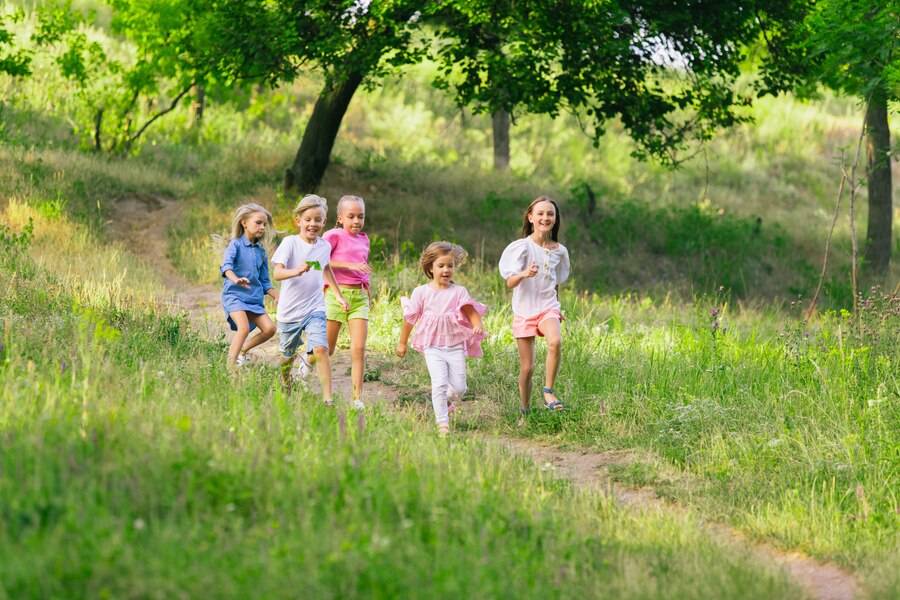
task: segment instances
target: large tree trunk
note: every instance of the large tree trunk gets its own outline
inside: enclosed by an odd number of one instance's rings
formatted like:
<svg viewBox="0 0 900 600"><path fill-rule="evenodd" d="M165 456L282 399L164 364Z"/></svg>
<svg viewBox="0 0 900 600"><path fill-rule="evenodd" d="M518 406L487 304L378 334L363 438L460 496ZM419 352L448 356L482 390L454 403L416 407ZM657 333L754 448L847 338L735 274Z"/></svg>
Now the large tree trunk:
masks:
<svg viewBox="0 0 900 600"><path fill-rule="evenodd" d="M890 141L886 95L881 89L873 94L868 103L866 120L867 124L866 136L868 191L868 219L865 250L865 265L867 270L876 275L882 275L887 272L891 255L892 217L892 195Z"/></svg>
<svg viewBox="0 0 900 600"><path fill-rule="evenodd" d="M320 183L328 166L332 149L344 115L355 92L364 78L361 73L352 73L344 80L336 83L328 82L318 97L295 158L290 168L286 170L284 184L286 191L306 193L315 191Z"/></svg>
<svg viewBox="0 0 900 600"><path fill-rule="evenodd" d="M492 114L493 144L494 169L500 171L508 169L510 161L510 115L506 110L499 109Z"/></svg>

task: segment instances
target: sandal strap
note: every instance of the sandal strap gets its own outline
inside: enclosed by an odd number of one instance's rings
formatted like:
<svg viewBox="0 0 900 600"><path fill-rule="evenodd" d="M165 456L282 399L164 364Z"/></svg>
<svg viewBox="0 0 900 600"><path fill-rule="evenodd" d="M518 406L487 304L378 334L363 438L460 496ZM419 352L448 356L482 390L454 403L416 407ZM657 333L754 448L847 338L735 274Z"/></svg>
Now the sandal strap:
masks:
<svg viewBox="0 0 900 600"><path fill-rule="evenodd" d="M544 386L542 389L543 393L548 393L553 394L555 393L553 388Z"/></svg>

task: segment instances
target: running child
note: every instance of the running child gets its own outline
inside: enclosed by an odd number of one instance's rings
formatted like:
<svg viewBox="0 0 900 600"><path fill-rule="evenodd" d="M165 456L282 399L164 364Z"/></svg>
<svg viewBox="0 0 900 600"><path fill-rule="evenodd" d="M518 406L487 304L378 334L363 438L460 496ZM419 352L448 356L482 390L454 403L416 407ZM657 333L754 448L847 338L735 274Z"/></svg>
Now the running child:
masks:
<svg viewBox="0 0 900 600"><path fill-rule="evenodd" d="M569 278L570 264L567 248L559 243L560 215L557 202L546 196L539 196L530 203L523 217L522 237L508 245L501 255L499 270L508 287L512 289L513 335L516 339L520 361L518 384L522 415L529 411L535 358L535 336L545 337L547 345L545 380L542 390L544 406L550 410L561 410L565 407L555 393L554 386L561 359L561 323L563 319L558 294L558 286Z"/></svg>
<svg viewBox="0 0 900 600"><path fill-rule="evenodd" d="M465 288L453 282L453 275L467 254L457 245L442 241L428 244L421 257L420 265L429 282L414 289L410 297L401 298L404 321L396 351L397 356L405 357L410 333L415 329L412 339L413 348L424 354L432 385L432 403L439 434L445 437L449 432L449 414L454 408L454 403L467 391L466 372L466 357L478 357L482 355L481 342L484 336L481 317L488 308L473 299Z"/></svg>
<svg viewBox="0 0 900 600"><path fill-rule="evenodd" d="M263 244L271 241L274 220L268 210L256 203L249 203L239 207L234 214L231 227L231 238L224 252L220 272L223 278L222 303L230 329L235 332L228 351L227 365L230 370L245 363L247 352L271 338L276 330L264 307L264 296L268 295L277 301L279 297L278 292L272 285L269 275L268 258ZM259 333L248 340L250 332L258 327Z"/></svg>
<svg viewBox="0 0 900 600"><path fill-rule="evenodd" d="M370 274L372 270L368 263L370 246L368 236L362 231L365 221L365 203L362 197L351 195L343 195L337 205L337 225L322 236L331 246L330 264L338 287L327 287L325 297L329 353L333 355L341 328L345 324L349 327L351 362L352 401L355 409L364 409L362 390L365 367L365 352L370 304ZM337 288L350 306L346 310L338 303Z"/></svg>
<svg viewBox="0 0 900 600"><path fill-rule="evenodd" d="M290 371L297 349L302 344L302 334L306 331L308 348L314 351L323 400L327 406L332 404L331 368L328 351L323 283L334 286L338 304L346 308L347 304L336 285L329 262L331 250L329 243L318 236L324 227L327 213L327 201L321 197L313 194L303 197L293 212L298 234L287 236L281 243L272 257L275 279L283 282L276 315L282 361L282 381L289 390L291 385Z"/></svg>

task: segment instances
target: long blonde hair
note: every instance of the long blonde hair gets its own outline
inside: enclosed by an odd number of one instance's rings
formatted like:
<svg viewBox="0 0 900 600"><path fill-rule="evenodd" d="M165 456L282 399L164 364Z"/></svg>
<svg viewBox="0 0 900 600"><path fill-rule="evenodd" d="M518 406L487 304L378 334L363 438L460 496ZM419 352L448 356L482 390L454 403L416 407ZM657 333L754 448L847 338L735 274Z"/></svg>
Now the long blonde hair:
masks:
<svg viewBox="0 0 900 600"><path fill-rule="evenodd" d="M235 212L233 217L230 231L232 239L237 239L242 237L245 233L243 222L251 215L255 213L261 213L265 215L267 222L267 226L263 236L263 242L267 245L271 243L274 235L274 224L272 215L266 208L256 203L248 203L239 207Z"/></svg>
<svg viewBox="0 0 900 600"><path fill-rule="evenodd" d="M455 267L459 267L464 261L467 255L466 251L459 245L444 241L437 241L429 244L424 250L420 259L420 265L424 273L428 279L433 279L433 265L437 259L448 254L452 256Z"/></svg>

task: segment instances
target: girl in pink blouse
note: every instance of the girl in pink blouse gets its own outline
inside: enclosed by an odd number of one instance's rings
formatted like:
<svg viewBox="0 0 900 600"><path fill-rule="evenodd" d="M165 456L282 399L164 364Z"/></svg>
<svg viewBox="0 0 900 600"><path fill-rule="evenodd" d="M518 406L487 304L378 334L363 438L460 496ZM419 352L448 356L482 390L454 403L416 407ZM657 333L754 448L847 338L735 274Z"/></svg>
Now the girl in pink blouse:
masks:
<svg viewBox="0 0 900 600"><path fill-rule="evenodd" d="M412 340L413 348L424 354L432 384L432 403L439 432L443 437L449 433L449 413L454 409L453 402L461 397L467 389L465 360L467 356L478 357L482 356L481 341L484 336L481 316L488 310L484 305L472 299L465 287L455 284L452 279L455 270L465 258L466 252L457 245L442 241L429 244L421 255L420 264L426 277L431 281L414 289L410 297L401 298L404 321L396 351L398 356L405 357L410 333L416 328Z"/></svg>

